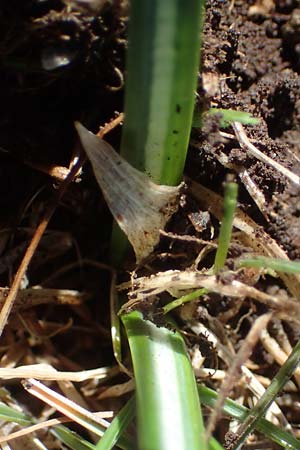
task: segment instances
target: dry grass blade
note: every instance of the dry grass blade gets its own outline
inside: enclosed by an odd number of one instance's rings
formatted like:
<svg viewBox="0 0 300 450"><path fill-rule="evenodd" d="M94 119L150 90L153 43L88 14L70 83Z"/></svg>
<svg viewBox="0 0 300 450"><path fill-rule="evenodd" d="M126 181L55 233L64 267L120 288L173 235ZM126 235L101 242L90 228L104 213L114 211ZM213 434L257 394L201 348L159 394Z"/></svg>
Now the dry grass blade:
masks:
<svg viewBox="0 0 300 450"><path fill-rule="evenodd" d="M94 414L83 408L72 401L57 393L48 387L39 382L31 378L23 381L23 386L28 392L59 411L74 421L93 432L95 432L100 435L103 433L99 431L99 426L106 428L109 424L104 418L110 418L114 415L112 411L98 413Z"/></svg>
<svg viewBox="0 0 300 450"><path fill-rule="evenodd" d="M238 141L243 149L247 150L250 154L258 159L264 163L270 166L279 172L295 184L300 185L300 177L289 170L271 158L266 155L255 147L250 141L247 136L241 123L233 122L232 125Z"/></svg>
<svg viewBox="0 0 300 450"><path fill-rule="evenodd" d="M275 339L271 337L267 330L264 330L261 335L260 338L261 341L263 346L279 365L282 366L288 358L289 354L285 353L285 351L283 350ZM298 367L295 371L294 373L294 377L296 381L298 386L300 387L300 368Z"/></svg>
<svg viewBox="0 0 300 450"><path fill-rule="evenodd" d="M289 260L288 256L280 246L266 232L241 210L237 207L233 223L233 226L243 232L247 238L247 244L260 254L280 259ZM205 187L189 179L188 181L192 195L197 199L202 207L211 211L220 221L222 218L223 201L222 197ZM280 276L293 296L298 297L300 290L300 275L280 273Z"/></svg>
<svg viewBox="0 0 300 450"><path fill-rule="evenodd" d="M47 428L71 421L71 419L67 418L60 418L56 419L51 419L31 426L27 427L15 432L11 433L6 436L0 436L0 444L13 440L32 433L44 428Z"/></svg>
<svg viewBox="0 0 300 450"><path fill-rule="evenodd" d="M63 305L67 304L72 305L79 305L87 298L87 294L81 293L75 290L59 289L30 288L29 288L27 289L21 289L18 293L14 303L12 311L14 312L25 309L30 308L37 305L44 304L59 304ZM0 306L2 306L5 302L10 290L9 288L0 288Z"/></svg>
<svg viewBox="0 0 300 450"><path fill-rule="evenodd" d="M0 315L0 336L1 336L8 319L10 313L14 305L20 285L26 273L29 264L46 229L59 201L68 187L80 169L83 163L83 159L80 159L73 167L67 177L62 183L55 199L49 206L45 213L44 217L37 228L31 241L25 253L15 277L9 293L1 310Z"/></svg>
<svg viewBox="0 0 300 450"><path fill-rule="evenodd" d="M60 200L66 191L68 187L80 170L85 160L85 159L82 155L72 167L67 176L62 182L54 199L49 204L46 210L43 218L37 228L27 249L16 274L9 293L1 310L0 315L0 338L2 334L15 301L22 281L26 273L27 269L52 216ZM115 127L108 124L101 131L101 137Z"/></svg>
<svg viewBox="0 0 300 450"><path fill-rule="evenodd" d="M0 368L0 378L5 379L20 379L32 377L42 380L64 380L76 382L81 382L90 379L105 379L113 376L119 373L118 367L106 367L76 372L68 372L58 371L49 364L34 364L32 365L20 366L16 368Z"/></svg>
<svg viewBox="0 0 300 450"><path fill-rule="evenodd" d="M242 366L250 356L263 330L267 325L271 318L271 314L264 314L255 321L234 359L232 364L227 372L226 377L221 387L221 388L216 405L211 415L206 428L207 435L207 439L209 439L222 413L222 409L226 399L230 394L232 388L240 376L240 371Z"/></svg>
<svg viewBox="0 0 300 450"><path fill-rule="evenodd" d="M226 346L219 337L214 332L199 321L194 321L190 324L190 328L197 336L201 335L205 335L208 341L212 344L220 359L230 368L235 365L236 353L229 341ZM265 393L265 388L261 381L259 376L255 374L245 364L240 365L241 376L239 383L244 389L250 391L257 400ZM276 402L273 402L268 411L270 418L273 422L275 420L285 427L290 426ZM211 373L211 378L214 378L215 369L209 369ZM265 378L266 386L269 386L270 380ZM201 369L196 372L197 376L201 377ZM213 323L209 324L212 328ZM224 371L224 377L226 376Z"/></svg>
<svg viewBox="0 0 300 450"><path fill-rule="evenodd" d="M216 159L225 167L234 171L239 177L242 182L264 217L268 220L267 213L266 214L267 206L265 196L259 188L251 177L247 169L241 165L236 164L231 162L226 154L222 151L218 151L215 155ZM193 142L193 146L196 148L199 148L199 144L197 142ZM235 139L234 135L229 135L231 139ZM220 132L221 135L225 134L227 138L227 133Z"/></svg>
<svg viewBox="0 0 300 450"><path fill-rule="evenodd" d="M235 273L229 272L221 278L219 276L202 274L193 270L183 271L169 270L169 271L158 273L149 277L143 277L135 279L131 290L128 295L130 301L122 308L131 307L136 303L158 294L164 291L168 291L173 297L179 297L181 292L190 289L206 288L208 291L217 293L226 296L242 298L248 297L256 300L268 306L281 318L300 322L300 304L296 301L280 297L269 295L243 283L235 279ZM122 290L130 287L130 283L124 283L118 287Z"/></svg>
<svg viewBox="0 0 300 450"><path fill-rule="evenodd" d="M117 384L113 386L109 387L98 396L98 400L102 400L106 398L119 397L135 390L135 384L134 379L130 379L130 380L126 382L121 384Z"/></svg>

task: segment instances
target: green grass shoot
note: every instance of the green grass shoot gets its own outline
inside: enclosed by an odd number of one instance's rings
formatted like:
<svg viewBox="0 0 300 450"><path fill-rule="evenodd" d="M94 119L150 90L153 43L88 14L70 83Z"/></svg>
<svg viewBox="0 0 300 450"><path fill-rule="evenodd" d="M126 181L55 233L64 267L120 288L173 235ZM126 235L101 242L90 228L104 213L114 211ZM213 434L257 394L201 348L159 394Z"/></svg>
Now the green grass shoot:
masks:
<svg viewBox="0 0 300 450"><path fill-rule="evenodd" d="M224 208L223 219L221 224L218 242L218 246L215 258L214 267L214 272L216 273L223 268L226 260L230 242L231 238L234 215L237 203L238 187L237 183L231 182L225 182L224 203Z"/></svg>
<svg viewBox="0 0 300 450"><path fill-rule="evenodd" d="M300 274L300 261L292 261L261 256L254 257L244 258L238 261L238 267L249 267L269 269L279 272L296 274Z"/></svg>

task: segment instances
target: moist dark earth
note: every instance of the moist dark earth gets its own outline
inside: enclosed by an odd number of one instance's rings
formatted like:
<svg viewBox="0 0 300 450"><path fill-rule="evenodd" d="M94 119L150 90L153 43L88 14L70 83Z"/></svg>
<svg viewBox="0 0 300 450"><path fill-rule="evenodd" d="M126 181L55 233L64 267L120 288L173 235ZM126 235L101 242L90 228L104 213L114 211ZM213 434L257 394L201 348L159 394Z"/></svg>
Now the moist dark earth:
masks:
<svg viewBox="0 0 300 450"><path fill-rule="evenodd" d="M10 286L26 248L49 203L59 188L60 181L50 175L51 167L62 166L68 168L79 142L72 123L78 119L94 132L123 111L126 41L128 10L126 2L118 1L99 8L82 8L79 2L52 0L2 0L0 8L0 267L1 286ZM220 164L220 154L226 155L231 164L245 167L266 201L264 212L260 211L242 182L239 191L239 206L271 235L293 260L300 259L300 188L278 172L252 157L240 148L231 128L220 130L218 117L205 114L212 107L249 112L260 121L254 126L245 126L246 134L258 149L299 176L300 168L300 1L286 0L241 1L209 0L206 7L201 70L198 83L197 108L204 112L203 130L192 130L186 172L189 176L222 195L224 181L231 170ZM89 166L86 162L79 181L71 184L59 204L28 270L24 286L69 289L87 292L90 298L81 306L42 306L33 308L20 315L12 315L3 337L5 344L19 345L17 365L30 364L45 359L61 370L79 370L114 364L109 330L109 272L98 267L96 263L110 264L109 243L112 220ZM162 255L153 263L156 270L189 267L199 250L186 243L170 243L170 238L163 238L156 254ZM180 234L188 233L209 240L208 226L197 227L189 217L199 209L188 194L179 211L169 225L169 231ZM102 401L96 397L104 389L99 384L85 397L91 409L118 408L125 402L123 397ZM116 127L106 138L118 149L120 141L121 128ZM266 367L267 357L259 347L255 352L254 361ZM297 407L285 413L297 425L300 419ZM200 218L218 229L217 222L202 210ZM264 375L270 376L278 370L271 359ZM9 385L10 391L21 397L17 382ZM209 312L215 307L224 314L222 306L211 300ZM126 379L120 374L113 383L120 383ZM268 278L261 283L268 290ZM225 434L224 424L219 433L221 437ZM8 354L2 352L3 365Z"/></svg>

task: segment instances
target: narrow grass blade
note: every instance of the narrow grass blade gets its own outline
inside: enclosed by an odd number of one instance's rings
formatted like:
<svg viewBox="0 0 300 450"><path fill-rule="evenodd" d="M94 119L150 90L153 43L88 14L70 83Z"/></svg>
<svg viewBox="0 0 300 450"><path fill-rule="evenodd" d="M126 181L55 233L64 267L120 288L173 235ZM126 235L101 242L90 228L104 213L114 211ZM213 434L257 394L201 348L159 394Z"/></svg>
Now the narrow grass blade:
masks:
<svg viewBox="0 0 300 450"><path fill-rule="evenodd" d="M219 235L218 246L215 258L214 268L214 272L217 273L224 266L226 259L231 238L234 215L237 203L238 187L236 183L232 182L228 182L225 184L224 203L224 212Z"/></svg>
<svg viewBox="0 0 300 450"><path fill-rule="evenodd" d="M21 425L29 425L33 423L34 421L28 416L21 412L16 410L13 408L6 405L2 403L0 403L0 420L2 420L8 422L13 422L17 423Z"/></svg>
<svg viewBox="0 0 300 450"><path fill-rule="evenodd" d="M246 419L237 431L237 435L238 437L233 448L234 449L239 449L247 437L253 430L256 426L259 420L263 417L271 403L273 402L280 391L293 374L300 361L300 341L298 341L289 357L272 380L270 384L263 395L258 401L249 413Z"/></svg>
<svg viewBox="0 0 300 450"><path fill-rule="evenodd" d="M279 428L264 418L260 418L256 425L256 429L273 441L284 448L300 450L300 440L296 439L293 435ZM250 410L244 406L240 405L232 400L227 399L223 407L223 412L229 416L243 423L249 414ZM214 408L217 402L218 397L218 393L211 389L203 385L198 385L198 391L202 404Z"/></svg>
<svg viewBox="0 0 300 450"><path fill-rule="evenodd" d="M148 320L144 320L141 313L135 311L122 316L122 320L125 326L128 337L133 363L136 382L136 389L139 450L205 450L206 446L200 405L198 401L197 389L195 380L182 338L178 333L156 325Z"/></svg>
<svg viewBox="0 0 300 450"><path fill-rule="evenodd" d="M202 288L176 299L172 301L163 307L163 313L166 314L172 310L186 303L196 299L201 296L208 292L206 288Z"/></svg>
<svg viewBox="0 0 300 450"><path fill-rule="evenodd" d="M113 448L115 444L116 444L127 427L132 420L135 415L135 399L136 398L132 397L121 410L116 416L111 423L109 427L105 432L101 439L99 441L94 450L109 450Z"/></svg>
<svg viewBox="0 0 300 450"><path fill-rule="evenodd" d="M280 272L290 273L294 273L299 274L300 272L300 261L294 261L284 260L260 256L259 257L243 259L239 260L238 265L241 267L247 267L262 268L271 269Z"/></svg>
<svg viewBox="0 0 300 450"><path fill-rule="evenodd" d="M54 427L51 431L58 439L69 447L73 450L95 450L95 445L84 439L76 433L63 426Z"/></svg>

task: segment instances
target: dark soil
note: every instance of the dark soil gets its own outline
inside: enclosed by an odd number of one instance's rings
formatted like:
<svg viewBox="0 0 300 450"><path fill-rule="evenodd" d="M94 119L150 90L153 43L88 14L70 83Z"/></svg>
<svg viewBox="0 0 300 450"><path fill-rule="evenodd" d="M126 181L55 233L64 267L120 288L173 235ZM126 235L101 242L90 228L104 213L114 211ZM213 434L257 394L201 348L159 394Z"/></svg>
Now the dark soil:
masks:
<svg viewBox="0 0 300 450"><path fill-rule="evenodd" d="M0 253L1 287L10 285L29 241L60 183L48 174L53 166L69 166L77 140L73 122L78 119L94 132L123 110L123 81L126 41L127 12L123 2L114 2L114 6L106 6L99 15L92 10L66 6L62 0L3 0L0 11ZM198 104L250 112L260 119L258 125L245 127L248 136L260 150L295 173L300 175L300 0L253 1L239 0L208 0L203 44L202 75L199 79L199 95L205 95ZM72 289L89 293L89 300L79 307L59 306L35 307L21 317L13 314L3 336L3 346L12 345L22 348L16 365L31 364L46 360L60 370L80 370L115 364L111 347L109 323L109 272L95 267L94 262L109 263L110 215L88 164L85 164L80 183L73 183L58 206L39 248L27 272L26 286L40 285L44 288ZM223 184L229 171L222 166L217 157L223 151L233 163L243 164L265 197L267 204L265 214L261 213L241 183L239 194L239 206L269 233L292 259L300 259L300 189L275 171L242 151L236 141L219 136L218 118L207 118L202 131L194 130L186 168L187 174L216 192L223 194ZM179 214L173 218L168 230L175 233L192 234L206 240L211 238L211 228L219 230L216 219L199 210L194 200L188 196ZM160 270L189 267L200 250L195 244L174 242L171 247L169 238L163 238L157 252L162 255L153 262L153 267ZM118 409L124 402L123 396L104 402L96 398L103 389L99 383L94 386L82 386L82 392L91 409ZM262 349L257 349L253 358L254 362L268 368L260 373L267 377L275 373L278 367L272 360L268 365ZM223 314L230 303L212 297L208 309L215 316ZM284 288L267 277L261 284L264 290ZM107 137L117 148L120 140L120 130L116 129ZM289 419L298 426L300 419L291 409L286 412ZM7 387L18 396L18 381ZM246 325L236 339L236 346L247 331ZM292 326L288 333L292 341L297 337ZM238 311L239 316L247 313L249 305ZM119 374L114 383L123 381L124 377ZM258 305L252 306L258 315L261 311ZM1 351L4 366L7 351ZM239 320L235 317L232 322L233 329ZM202 224L200 228L194 225L196 220ZM49 337L54 329L58 333L53 337ZM230 128L222 131L233 134ZM73 322L63 329L71 318Z"/></svg>

